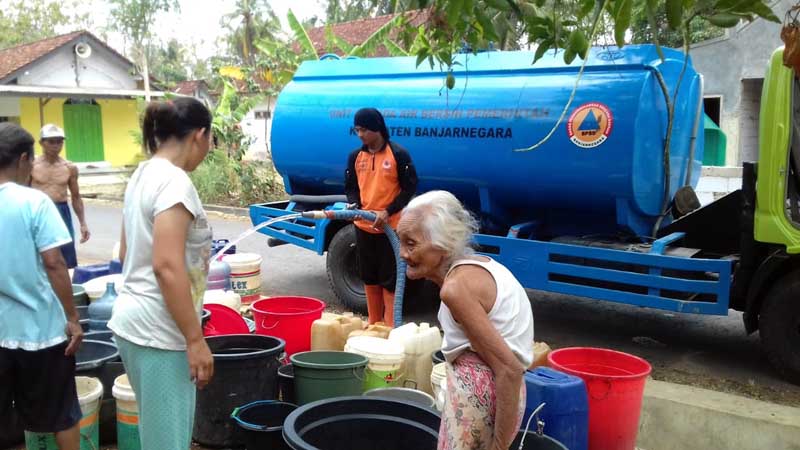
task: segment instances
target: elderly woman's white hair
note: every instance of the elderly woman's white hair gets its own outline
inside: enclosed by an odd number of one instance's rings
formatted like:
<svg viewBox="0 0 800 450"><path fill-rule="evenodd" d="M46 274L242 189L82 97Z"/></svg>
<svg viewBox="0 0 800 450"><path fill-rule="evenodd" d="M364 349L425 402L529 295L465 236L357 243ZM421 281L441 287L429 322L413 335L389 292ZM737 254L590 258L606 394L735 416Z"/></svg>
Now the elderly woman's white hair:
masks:
<svg viewBox="0 0 800 450"><path fill-rule="evenodd" d="M478 222L452 193L445 191L438 190L425 193L412 199L405 208L403 214L419 214L423 231L434 246L443 250L454 260L473 253L472 244L473 236L479 229Z"/></svg>

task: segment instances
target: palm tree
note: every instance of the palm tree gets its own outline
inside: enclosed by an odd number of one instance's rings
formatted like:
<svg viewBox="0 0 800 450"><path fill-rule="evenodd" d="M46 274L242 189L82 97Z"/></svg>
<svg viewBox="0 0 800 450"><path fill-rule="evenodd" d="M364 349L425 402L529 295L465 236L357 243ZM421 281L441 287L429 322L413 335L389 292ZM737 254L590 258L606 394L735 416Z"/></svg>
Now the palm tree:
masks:
<svg viewBox="0 0 800 450"><path fill-rule="evenodd" d="M222 24L232 32L228 38L229 44L245 65L252 66L255 61L254 53L255 42L264 39L275 39L281 32L281 23L266 0L237 0L235 10L221 18Z"/></svg>

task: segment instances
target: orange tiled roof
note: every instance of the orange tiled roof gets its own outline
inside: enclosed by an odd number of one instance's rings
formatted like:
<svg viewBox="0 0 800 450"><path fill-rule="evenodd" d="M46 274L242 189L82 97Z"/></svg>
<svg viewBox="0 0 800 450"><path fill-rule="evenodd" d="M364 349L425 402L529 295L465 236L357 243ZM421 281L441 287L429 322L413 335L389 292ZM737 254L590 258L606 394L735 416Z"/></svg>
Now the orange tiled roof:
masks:
<svg viewBox="0 0 800 450"><path fill-rule="evenodd" d="M332 25L332 30L334 34L345 41L349 44L354 46L362 43L377 30L401 13L398 13L340 23ZM313 43L318 55L322 55L328 53L327 42L325 35L326 25L308 30L308 34ZM429 9L405 12L409 20L415 27L425 22L429 19ZM370 56L389 56L387 49L382 45L376 49L376 53ZM337 48L336 53L342 53Z"/></svg>
<svg viewBox="0 0 800 450"><path fill-rule="evenodd" d="M4 49L0 49L0 81L17 71L33 63L39 59L62 47L75 41L82 36L88 36L105 47L114 54L118 56L132 65L130 61L88 31L82 30L41 40Z"/></svg>

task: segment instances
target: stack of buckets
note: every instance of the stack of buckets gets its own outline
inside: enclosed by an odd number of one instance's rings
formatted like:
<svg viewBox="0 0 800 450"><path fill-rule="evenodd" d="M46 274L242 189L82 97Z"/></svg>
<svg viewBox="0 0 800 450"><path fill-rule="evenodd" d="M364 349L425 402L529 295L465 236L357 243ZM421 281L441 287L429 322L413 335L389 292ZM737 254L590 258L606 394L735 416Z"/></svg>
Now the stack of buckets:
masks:
<svg viewBox="0 0 800 450"><path fill-rule="evenodd" d="M82 416L80 423L80 450L94 450L99 449L99 417L100 403L103 392L103 386L99 379L81 376L77 376L75 379ZM38 433L25 431L25 442L28 450L59 450L53 433Z"/></svg>
<svg viewBox="0 0 800 450"><path fill-rule="evenodd" d="M99 417L100 403L103 393L103 386L99 379L90 377L78 376L75 379L82 415L80 422L80 450L100 450L99 435ZM138 410L134 393L125 374L116 378L112 392L116 400L117 420L117 450L141 450L138 432ZM27 450L58 450L54 433L37 433L25 431L25 441Z"/></svg>
<svg viewBox="0 0 800 450"><path fill-rule="evenodd" d="M141 446L138 431L138 409L135 394L126 375L121 375L115 379L114 386L112 390L113 395L116 400L117 422L117 450L140 450Z"/></svg>

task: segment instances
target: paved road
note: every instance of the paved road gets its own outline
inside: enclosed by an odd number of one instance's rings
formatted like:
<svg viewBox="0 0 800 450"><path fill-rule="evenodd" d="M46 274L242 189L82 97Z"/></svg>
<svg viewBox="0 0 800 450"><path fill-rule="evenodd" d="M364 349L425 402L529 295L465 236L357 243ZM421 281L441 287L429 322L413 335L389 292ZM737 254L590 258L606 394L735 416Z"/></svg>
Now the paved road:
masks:
<svg viewBox="0 0 800 450"><path fill-rule="evenodd" d="M679 314L545 293L530 290L534 313L536 338L556 347L575 346L600 346L628 352L644 357L653 365L654 378L717 389L800 407L800 387L783 382L769 365L761 350L757 335L745 336L740 313L734 312L725 317L711 317ZM335 298L328 285L325 270L325 258L303 249L287 245L269 249L264 235L256 234L245 239L238 245L240 249L261 254L265 258L262 266L263 288L265 295L300 295L316 297L333 304ZM120 238L121 208L117 205L89 202L87 206L87 217L94 237L86 244L77 246L79 259L84 263L108 260L115 242ZM233 238L250 227L249 221L211 215L215 238ZM435 321L435 308L419 308L408 319Z"/></svg>

